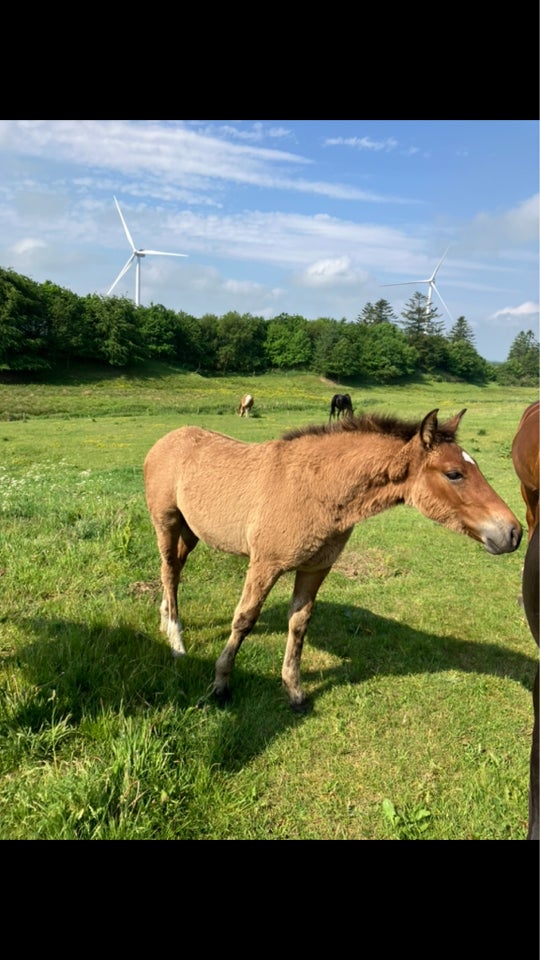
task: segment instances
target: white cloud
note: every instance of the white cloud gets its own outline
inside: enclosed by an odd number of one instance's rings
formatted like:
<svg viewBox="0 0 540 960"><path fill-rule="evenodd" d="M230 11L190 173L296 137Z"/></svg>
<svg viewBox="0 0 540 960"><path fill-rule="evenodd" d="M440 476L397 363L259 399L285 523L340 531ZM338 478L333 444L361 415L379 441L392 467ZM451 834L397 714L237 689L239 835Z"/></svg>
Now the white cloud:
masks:
<svg viewBox="0 0 540 960"><path fill-rule="evenodd" d="M263 123L259 121L252 124L251 128L247 129L240 127L236 127L229 125L223 125L217 128L215 132L237 139L255 141L259 142L267 137L273 139L280 139L292 137L292 132L283 127L265 127ZM213 128L209 127L207 129L209 133Z"/></svg>
<svg viewBox="0 0 540 960"><path fill-rule="evenodd" d="M383 151L387 152L395 149L398 145L398 141L393 138L388 138L382 141L377 141L367 136L361 137L356 137L342 138L344 137L330 138L324 139L324 144L328 146L350 146L360 150Z"/></svg>
<svg viewBox="0 0 540 960"><path fill-rule="evenodd" d="M471 221L471 237L477 242L482 242L486 248L500 247L508 243L524 243L538 241L540 221L539 193L524 200L514 207L496 215L481 213Z"/></svg>
<svg viewBox="0 0 540 960"><path fill-rule="evenodd" d="M533 316L538 315L540 311L540 304L529 301L515 307L505 307L492 314L492 318L496 319L502 316L516 317Z"/></svg>
<svg viewBox="0 0 540 960"><path fill-rule="evenodd" d="M260 283L256 283L248 280L243 281L239 280L231 279L225 281L223 285L224 290L232 294L245 294L250 295L258 291L262 291L263 287Z"/></svg>
<svg viewBox="0 0 540 960"><path fill-rule="evenodd" d="M13 250L17 255L21 255L23 256L28 253L32 253L37 250L46 248L46 243L40 239L27 237L22 239L13 245Z"/></svg>
<svg viewBox="0 0 540 960"><path fill-rule="evenodd" d="M313 263L299 275L299 280L302 285L319 287L332 285L333 286L348 284L364 284L368 278L367 272L353 269L350 258L346 256L341 257L321 259Z"/></svg>

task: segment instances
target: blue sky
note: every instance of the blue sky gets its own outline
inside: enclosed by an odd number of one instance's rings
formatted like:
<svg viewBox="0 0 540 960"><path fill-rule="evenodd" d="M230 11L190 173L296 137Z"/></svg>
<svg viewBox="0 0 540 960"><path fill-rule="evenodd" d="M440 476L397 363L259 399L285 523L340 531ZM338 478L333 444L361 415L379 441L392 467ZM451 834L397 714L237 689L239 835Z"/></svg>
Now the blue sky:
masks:
<svg viewBox="0 0 540 960"><path fill-rule="evenodd" d="M535 120L1 120L0 125L0 264L39 282L49 280L80 295L106 294L132 252L112 197L116 196L136 247L187 254L186 258L147 256L141 265L141 303L156 303L197 316L237 311L270 318L283 312L313 319L324 316L354 321L366 303L386 298L398 316L416 289L427 294L427 280L448 248L435 280L451 318L435 293L433 301L448 331L460 315L471 324L478 352L488 360L504 361L518 332L532 330L539 336L539 122ZM114 289L114 295L135 297L134 265ZM383 287L403 281L420 281L409 285Z"/></svg>

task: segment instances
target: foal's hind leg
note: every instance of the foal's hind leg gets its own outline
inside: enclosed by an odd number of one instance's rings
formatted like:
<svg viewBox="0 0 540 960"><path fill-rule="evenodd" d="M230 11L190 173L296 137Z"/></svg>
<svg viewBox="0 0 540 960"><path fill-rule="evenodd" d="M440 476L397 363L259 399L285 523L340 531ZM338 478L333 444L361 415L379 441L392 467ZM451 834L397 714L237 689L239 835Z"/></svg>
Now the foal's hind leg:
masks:
<svg viewBox="0 0 540 960"><path fill-rule="evenodd" d="M226 645L216 663L212 694L218 702L225 703L230 699L230 693L229 682L236 655L243 641L255 625L260 614L263 604L270 591L283 571L267 564L252 562L248 569L241 597L235 611L232 622L231 633Z"/></svg>
<svg viewBox="0 0 540 960"><path fill-rule="evenodd" d="M154 519L154 523L161 560L161 578L163 589L163 596L160 608L161 619L160 630L166 633L174 656L184 655L186 652L183 642L183 630L178 614L177 594L180 575L189 554L198 543L198 539L187 525L179 512L175 511Z"/></svg>
<svg viewBox="0 0 540 960"><path fill-rule="evenodd" d="M288 694L291 708L298 712L304 712L307 708L307 700L300 683L300 665L304 639L311 617L316 596L319 589L331 568L321 570L305 571L297 570L292 598L289 610L289 628L287 644L282 667L282 678L283 684Z"/></svg>

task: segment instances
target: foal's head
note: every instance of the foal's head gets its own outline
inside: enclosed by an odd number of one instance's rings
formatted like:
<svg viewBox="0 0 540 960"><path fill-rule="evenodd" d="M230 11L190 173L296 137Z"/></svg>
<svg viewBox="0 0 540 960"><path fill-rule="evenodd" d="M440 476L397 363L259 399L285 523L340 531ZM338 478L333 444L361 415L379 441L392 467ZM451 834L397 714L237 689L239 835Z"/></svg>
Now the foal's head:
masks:
<svg viewBox="0 0 540 960"><path fill-rule="evenodd" d="M522 529L518 519L490 485L471 456L459 446L456 440L457 429L466 409L447 421L439 425L435 408L419 422L403 421L395 417L373 414L341 419L337 424L310 425L288 431L282 435L282 440L293 441L307 435L315 436L353 434L387 437L391 442L391 457L384 453L384 443L372 446L383 459L380 470L387 483L394 484L398 487L396 500L410 504L427 517L457 532L468 535L483 544L488 552L495 554L515 551L521 542Z"/></svg>
<svg viewBox="0 0 540 960"><path fill-rule="evenodd" d="M439 426L436 409L427 414L421 422L416 433L406 445L397 460L401 460L409 447L410 456L407 501L426 516L458 532L467 534L484 545L485 549L492 554L512 552L519 546L523 530L517 518L484 477L473 458L456 441L456 432L465 410Z"/></svg>

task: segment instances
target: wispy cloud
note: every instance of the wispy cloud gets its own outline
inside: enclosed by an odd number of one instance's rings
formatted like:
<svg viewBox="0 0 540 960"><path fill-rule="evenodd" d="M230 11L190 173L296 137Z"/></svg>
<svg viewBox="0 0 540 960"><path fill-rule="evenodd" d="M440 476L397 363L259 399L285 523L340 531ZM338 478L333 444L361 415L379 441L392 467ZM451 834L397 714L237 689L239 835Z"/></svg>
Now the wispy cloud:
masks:
<svg viewBox="0 0 540 960"><path fill-rule="evenodd" d="M350 137L346 138L342 137L326 138L323 142L325 146L349 146L359 150L380 151L390 152L397 149L398 145L398 141L392 137L381 141L374 140L367 136L363 137Z"/></svg>
<svg viewBox="0 0 540 960"><path fill-rule="evenodd" d="M529 301L514 307L508 306L497 311L491 315L493 319L501 317L515 317L519 318L528 316L532 317L538 317L540 310L540 304Z"/></svg>
<svg viewBox="0 0 540 960"><path fill-rule="evenodd" d="M335 199L377 203L408 203L408 199L380 192L365 190L349 184L295 176L297 168L312 165L312 160L297 153L255 145L266 137L277 140L289 134L285 128L271 128L263 134L262 125L255 124L250 130L236 129L230 126L194 130L179 122L163 126L156 121L84 120L0 120L0 142L5 152L16 152L23 156L69 162L86 170L90 166L95 172L134 178L134 185L124 184L124 192L161 196L166 185L177 191L191 191L192 204L200 196L202 204L208 205L208 192L220 191L226 183L307 194ZM219 131L235 136L240 142L232 142L218 135Z"/></svg>

